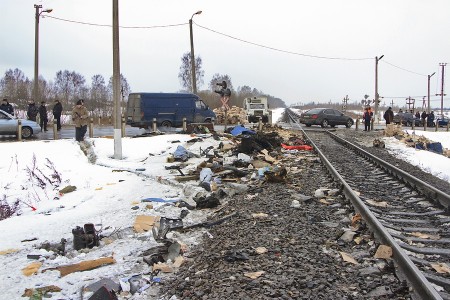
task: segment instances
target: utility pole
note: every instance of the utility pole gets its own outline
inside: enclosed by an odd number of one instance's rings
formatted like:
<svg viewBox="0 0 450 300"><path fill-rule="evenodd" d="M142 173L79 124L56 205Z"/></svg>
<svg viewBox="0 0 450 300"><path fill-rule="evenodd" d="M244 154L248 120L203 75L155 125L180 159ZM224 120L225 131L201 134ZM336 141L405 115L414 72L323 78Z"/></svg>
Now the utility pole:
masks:
<svg viewBox="0 0 450 300"><path fill-rule="evenodd" d="M428 112L429 109L427 109L426 98L427 97L423 96L422 110L423 112L426 108Z"/></svg>
<svg viewBox="0 0 450 300"><path fill-rule="evenodd" d="M379 123L378 112L379 101L378 86L378 63L384 56L385 55L381 55L378 59L378 57L375 57L375 110L375 122L376 120L378 124Z"/></svg>
<svg viewBox="0 0 450 300"><path fill-rule="evenodd" d="M120 67L119 44L119 15L118 0L113 0L113 63L113 90L114 112L114 159L122 159L122 141L121 118L121 107L120 103L121 97Z"/></svg>
<svg viewBox="0 0 450 300"><path fill-rule="evenodd" d="M415 99L410 97L410 95L407 99L406 97L407 102L405 103L408 105L408 109L411 113L411 106L412 104L412 109L414 112L415 100Z"/></svg>
<svg viewBox="0 0 450 300"><path fill-rule="evenodd" d="M436 96L441 96L441 116L443 116L443 97L447 95L445 94L444 93L444 74L445 66L448 64L446 63L442 63L438 64L442 67L441 82L441 92L440 94L436 94Z"/></svg>
<svg viewBox="0 0 450 300"><path fill-rule="evenodd" d="M343 107L343 112L347 111L346 110L347 104L349 99L347 94L345 98L343 98L343 104L342 109Z"/></svg>
<svg viewBox="0 0 450 300"><path fill-rule="evenodd" d="M394 101L395 100L391 99L391 108L395 107L394 106Z"/></svg>
<svg viewBox="0 0 450 300"><path fill-rule="evenodd" d="M190 34L190 43L191 51L190 55L191 61L191 66L192 88L192 92L193 94L197 94L196 80L195 59L194 51L193 32L193 27L192 29L193 22L193 18L194 16L202 13L202 11L197 11L197 12L193 14L189 20Z"/></svg>
<svg viewBox="0 0 450 300"><path fill-rule="evenodd" d="M430 111L430 106L431 108L430 101L430 79L434 74L435 76L435 72L433 73L432 74L427 76L428 78L428 103L427 112L429 115Z"/></svg>
<svg viewBox="0 0 450 300"><path fill-rule="evenodd" d="M52 9L48 9L42 10L41 11L42 5L38 5L34 4L35 12L35 47L34 68L34 78L33 97L35 102L38 103L40 102L39 87L39 33L39 20L42 13L48 13L52 12Z"/></svg>

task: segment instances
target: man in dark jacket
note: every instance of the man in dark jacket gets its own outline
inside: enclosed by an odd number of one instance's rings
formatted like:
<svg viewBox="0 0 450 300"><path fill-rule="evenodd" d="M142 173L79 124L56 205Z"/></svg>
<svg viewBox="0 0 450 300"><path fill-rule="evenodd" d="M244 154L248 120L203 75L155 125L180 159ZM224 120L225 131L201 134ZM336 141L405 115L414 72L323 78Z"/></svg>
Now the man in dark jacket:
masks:
<svg viewBox="0 0 450 300"><path fill-rule="evenodd" d="M41 103L41 105L39 108L40 124L41 130L45 131L49 131L47 129L48 118L47 113L47 109L43 100Z"/></svg>
<svg viewBox="0 0 450 300"><path fill-rule="evenodd" d="M428 115L424 110L421 115L422 123L425 127L427 116L428 118Z"/></svg>
<svg viewBox="0 0 450 300"><path fill-rule="evenodd" d="M62 111L62 105L59 100L55 100L55 104L53 108L53 112L54 120L56 121L57 127L57 131L60 131L61 129L61 120L60 122Z"/></svg>
<svg viewBox="0 0 450 300"><path fill-rule="evenodd" d="M393 120L394 114L391 107L390 107L385 111L384 116L385 121L386 119L386 125L390 124Z"/></svg>
<svg viewBox="0 0 450 300"><path fill-rule="evenodd" d="M0 109L12 115L14 115L14 110L12 106L8 101L6 98L4 99L3 100L1 106L0 104Z"/></svg>
<svg viewBox="0 0 450 300"><path fill-rule="evenodd" d="M27 114L28 119L36 122L36 118L38 113L38 109L35 104L34 100L31 100L28 105Z"/></svg>
<svg viewBox="0 0 450 300"><path fill-rule="evenodd" d="M434 122L435 116L433 111L430 111L432 112L428 115L427 120L428 125L427 123L428 128L429 127L431 127L435 126Z"/></svg>

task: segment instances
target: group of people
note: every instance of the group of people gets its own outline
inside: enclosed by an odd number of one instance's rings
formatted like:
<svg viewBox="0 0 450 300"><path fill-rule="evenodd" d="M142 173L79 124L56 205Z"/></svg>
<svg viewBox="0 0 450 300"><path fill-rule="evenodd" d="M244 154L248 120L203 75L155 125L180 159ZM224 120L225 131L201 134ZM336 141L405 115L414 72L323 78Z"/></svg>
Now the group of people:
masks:
<svg viewBox="0 0 450 300"><path fill-rule="evenodd" d="M422 124L427 124L428 127L432 127L435 126L434 122L435 118L434 111L431 111L430 114L427 114L426 111L423 111L421 115L419 111L417 111L415 116L417 117L415 118L421 118L422 120Z"/></svg>
<svg viewBox="0 0 450 300"><path fill-rule="evenodd" d="M48 117L47 109L45 101L42 101L40 106L36 107L35 101L31 100L28 105L27 114L28 119L33 121L37 121L37 116L39 113L39 123L42 131L47 131ZM55 100L55 103L52 110L53 115L56 122L57 130L60 131L61 129L61 116L63 108L59 100Z"/></svg>
<svg viewBox="0 0 450 300"><path fill-rule="evenodd" d="M76 141L83 141L87 130L89 116L87 108L84 105L84 100L78 100L72 111L72 119L75 125L76 130L75 135ZM38 108L33 100L31 100L28 105L27 112L27 116L28 120L37 121L37 117L39 113L39 124L42 131L48 131L47 127L48 121L48 114L46 104L43 100ZM52 109L53 116L56 123L57 131L60 131L62 127L61 124L61 118L63 107L59 100L56 100ZM13 106L9 103L7 99L5 98L0 106L0 109L10 114L10 115L14 115L14 110Z"/></svg>

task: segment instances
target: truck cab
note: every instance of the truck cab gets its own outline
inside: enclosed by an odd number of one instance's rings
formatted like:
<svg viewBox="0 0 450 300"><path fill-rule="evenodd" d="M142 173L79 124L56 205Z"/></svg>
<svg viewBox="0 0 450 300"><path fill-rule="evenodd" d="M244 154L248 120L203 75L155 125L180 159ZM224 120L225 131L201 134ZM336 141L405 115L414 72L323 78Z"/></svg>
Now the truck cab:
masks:
<svg viewBox="0 0 450 300"><path fill-rule="evenodd" d="M263 123L267 123L271 122L271 113L269 110L267 97L249 97L244 99L243 107L246 112L248 123L255 123L260 121L260 119Z"/></svg>

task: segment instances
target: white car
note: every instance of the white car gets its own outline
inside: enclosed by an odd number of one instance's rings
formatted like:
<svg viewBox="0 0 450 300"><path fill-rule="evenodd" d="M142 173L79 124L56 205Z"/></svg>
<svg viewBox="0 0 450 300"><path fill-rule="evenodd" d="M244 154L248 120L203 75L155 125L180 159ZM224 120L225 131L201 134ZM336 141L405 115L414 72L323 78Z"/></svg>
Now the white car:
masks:
<svg viewBox="0 0 450 300"><path fill-rule="evenodd" d="M42 130L39 125L34 121L23 119L19 119L0 109L0 135L17 135L18 129L18 121L21 120L22 130L22 138L30 138L33 134L38 133Z"/></svg>

